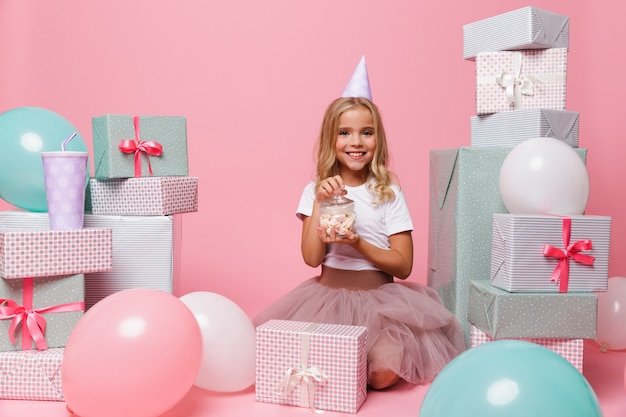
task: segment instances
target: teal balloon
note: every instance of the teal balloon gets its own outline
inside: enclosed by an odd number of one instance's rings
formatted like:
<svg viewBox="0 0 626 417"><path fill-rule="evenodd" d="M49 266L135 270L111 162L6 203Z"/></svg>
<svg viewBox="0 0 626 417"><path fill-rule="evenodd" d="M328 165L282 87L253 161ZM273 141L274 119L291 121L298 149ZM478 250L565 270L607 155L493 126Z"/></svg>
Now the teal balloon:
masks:
<svg viewBox="0 0 626 417"><path fill-rule="evenodd" d="M518 417L539 416L562 417L602 417L602 411L599 402L593 390L584 377L573 365L560 355L544 347L530 342L513 340L500 340L483 344L466 351L451 361L433 381L425 396L418 417Z"/></svg>
<svg viewBox="0 0 626 417"><path fill-rule="evenodd" d="M40 153L46 151L61 151L63 142L75 132L78 134L67 144L66 151L88 151L87 147L82 137L75 127L62 116L50 110L37 107L22 107L9 110L0 114L0 198L17 207L28 211L41 212L47 212L47 205L42 160Z"/></svg>

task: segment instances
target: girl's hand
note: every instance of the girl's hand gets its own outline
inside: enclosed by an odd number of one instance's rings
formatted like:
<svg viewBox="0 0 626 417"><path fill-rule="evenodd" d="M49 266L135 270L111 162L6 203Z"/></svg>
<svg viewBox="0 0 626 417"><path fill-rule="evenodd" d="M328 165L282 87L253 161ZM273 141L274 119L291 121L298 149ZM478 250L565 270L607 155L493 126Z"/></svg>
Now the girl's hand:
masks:
<svg viewBox="0 0 626 417"><path fill-rule="evenodd" d="M327 243L334 243L355 244L359 239L359 235L348 230L345 235L340 235L336 233L334 229L331 229L329 234L325 228L319 227L318 230L318 234L322 242Z"/></svg>
<svg viewBox="0 0 626 417"><path fill-rule="evenodd" d="M326 201L330 199L336 195L345 195L347 192L342 178L340 174L326 179L321 182L316 193L316 197L318 201Z"/></svg>

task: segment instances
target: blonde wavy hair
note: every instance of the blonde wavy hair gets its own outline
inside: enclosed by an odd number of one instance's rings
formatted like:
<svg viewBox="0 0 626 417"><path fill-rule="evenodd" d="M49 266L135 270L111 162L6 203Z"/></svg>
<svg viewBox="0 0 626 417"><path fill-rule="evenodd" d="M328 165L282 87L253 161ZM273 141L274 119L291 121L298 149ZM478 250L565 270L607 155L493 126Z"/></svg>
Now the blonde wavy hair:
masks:
<svg viewBox="0 0 626 417"><path fill-rule="evenodd" d="M354 108L363 107L371 112L373 121L376 140L376 147L373 159L368 168L368 188L375 196L375 203L394 200L395 195L390 186L396 178L394 174L388 170L388 146L382 120L378 107L368 99L361 97L343 97L334 100L327 108L324 115L317 145L317 166L316 189L325 178L340 174L340 166L336 153L336 142L339 131L339 122L343 113Z"/></svg>

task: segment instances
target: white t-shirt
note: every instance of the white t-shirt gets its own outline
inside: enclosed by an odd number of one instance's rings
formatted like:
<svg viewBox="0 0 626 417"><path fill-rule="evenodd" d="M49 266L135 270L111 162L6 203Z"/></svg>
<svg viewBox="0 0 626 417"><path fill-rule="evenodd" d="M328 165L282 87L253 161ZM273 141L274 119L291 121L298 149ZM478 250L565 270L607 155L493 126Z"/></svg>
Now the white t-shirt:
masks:
<svg viewBox="0 0 626 417"><path fill-rule="evenodd" d="M405 198L398 185L393 184L391 187L395 194L395 200L373 204L374 197L367 188L366 184L356 187L345 186L347 193L346 197L354 201L356 216L355 224L356 231L362 239L382 249L390 249L389 236L397 233L413 230L413 225ZM327 266L338 269L351 270L378 270L375 266L363 257L357 250L346 244L334 243L327 245L327 252L322 263ZM302 218L311 216L315 195L315 182L310 182L304 189L297 210L297 217Z"/></svg>

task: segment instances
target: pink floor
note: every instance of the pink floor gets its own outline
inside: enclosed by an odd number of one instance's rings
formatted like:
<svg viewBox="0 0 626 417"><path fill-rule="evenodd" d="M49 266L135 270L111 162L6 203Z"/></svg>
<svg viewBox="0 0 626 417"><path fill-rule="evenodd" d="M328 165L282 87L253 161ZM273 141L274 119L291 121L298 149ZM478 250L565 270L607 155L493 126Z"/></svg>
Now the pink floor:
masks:
<svg viewBox="0 0 626 417"><path fill-rule="evenodd" d="M308 416L312 413L307 409L254 402L254 389L232 394L217 394L194 388L188 394L179 404L160 417L212 417L251 416L259 417ZM594 389L602 405L604 417L626 417L626 390L624 386L624 371L626 364L626 351L602 353L593 341L585 344L584 365L584 374ZM416 386L402 384L387 392L371 392L367 400L357 414L362 417L379 417L383 415L392 415L396 417L418 416L419 407L429 386ZM69 417L63 402L37 402L0 400L0 417ZM327 417L345 416L346 414L326 412Z"/></svg>

